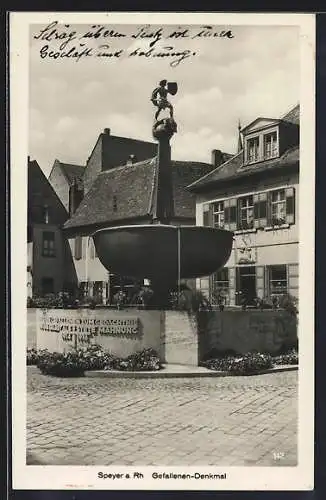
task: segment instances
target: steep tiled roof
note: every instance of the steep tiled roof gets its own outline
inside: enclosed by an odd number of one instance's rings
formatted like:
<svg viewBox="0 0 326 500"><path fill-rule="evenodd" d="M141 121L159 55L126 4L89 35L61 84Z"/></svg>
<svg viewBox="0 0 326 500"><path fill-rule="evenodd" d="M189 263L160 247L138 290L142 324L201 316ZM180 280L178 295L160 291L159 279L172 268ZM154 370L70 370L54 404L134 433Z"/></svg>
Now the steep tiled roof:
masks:
<svg viewBox="0 0 326 500"><path fill-rule="evenodd" d="M65 229L69 229L97 224L115 224L122 220L150 216L154 181L156 158L152 158L135 164L118 167L100 173L87 193L72 218L66 222ZM185 189L187 185L208 172L212 169L212 165L205 163L193 162L171 161L175 218L195 218L195 195Z"/></svg>
<svg viewBox="0 0 326 500"><path fill-rule="evenodd" d="M71 187L75 179L78 183L79 182L81 181L86 167L78 165L60 162L61 168Z"/></svg>
<svg viewBox="0 0 326 500"><path fill-rule="evenodd" d="M46 205L51 209L50 214L50 223L61 225L67 218L67 212L39 165L36 160L30 160L28 163L28 224L40 223L43 221L42 212L42 208Z"/></svg>
<svg viewBox="0 0 326 500"><path fill-rule="evenodd" d="M255 163L244 165L244 157L243 150L209 173L191 184L187 187L192 191L198 191L209 185L219 182L247 177L258 173L298 164L299 160L299 146L295 146L286 150L280 157ZM299 119L300 109L298 105L280 119L294 124L299 124Z"/></svg>
<svg viewBox="0 0 326 500"><path fill-rule="evenodd" d="M298 125L299 125L300 119L300 105L298 104L281 118L283 119L281 120L285 121Z"/></svg>

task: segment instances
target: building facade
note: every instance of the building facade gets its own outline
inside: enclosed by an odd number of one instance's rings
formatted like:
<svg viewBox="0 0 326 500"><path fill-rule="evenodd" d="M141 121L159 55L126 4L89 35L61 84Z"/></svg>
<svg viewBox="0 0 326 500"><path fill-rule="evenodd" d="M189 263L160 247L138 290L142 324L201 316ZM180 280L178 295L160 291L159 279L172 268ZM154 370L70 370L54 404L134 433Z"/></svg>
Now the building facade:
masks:
<svg viewBox="0 0 326 500"><path fill-rule="evenodd" d="M72 214L74 208L78 206L83 196L83 175L85 170L85 166L64 163L56 159L53 165L48 179L52 187L66 210L68 214Z"/></svg>
<svg viewBox="0 0 326 500"><path fill-rule="evenodd" d="M202 178L190 185L189 189L197 195L196 208L196 224L234 231L234 242L230 259L225 267L214 275L199 279L197 285L213 302L221 292L229 305L240 305L244 299L250 304L257 298L268 300L286 295L298 297L299 201L299 104L280 119L258 118L242 130L242 148L236 155Z"/></svg>
<svg viewBox="0 0 326 500"><path fill-rule="evenodd" d="M62 226L68 217L68 213L46 177L37 162L28 158L28 213L27 236L27 296L31 297L57 293L66 289L72 288L78 284L69 247L66 239L62 231Z"/></svg>

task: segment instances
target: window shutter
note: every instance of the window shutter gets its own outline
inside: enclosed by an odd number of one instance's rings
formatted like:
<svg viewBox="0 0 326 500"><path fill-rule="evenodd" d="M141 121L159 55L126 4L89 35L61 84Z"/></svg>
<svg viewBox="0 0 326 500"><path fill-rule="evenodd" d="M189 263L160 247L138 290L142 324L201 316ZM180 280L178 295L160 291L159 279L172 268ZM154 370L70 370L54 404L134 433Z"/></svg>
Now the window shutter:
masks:
<svg viewBox="0 0 326 500"><path fill-rule="evenodd" d="M229 211L230 209L229 220L229 228L231 231L235 231L237 228L237 199L235 198L229 200L230 206Z"/></svg>
<svg viewBox="0 0 326 500"><path fill-rule="evenodd" d="M213 208L212 204L204 204L203 207L203 225L206 227L213 227Z"/></svg>
<svg viewBox="0 0 326 500"><path fill-rule="evenodd" d="M254 227L257 228L261 228L266 226L267 224L267 193L261 193L257 194L253 194L254 211Z"/></svg>
<svg viewBox="0 0 326 500"><path fill-rule="evenodd" d="M230 201L229 199L224 201L224 228L227 230L231 229L230 228Z"/></svg>
<svg viewBox="0 0 326 500"><path fill-rule="evenodd" d="M294 224L295 222L295 204L294 189L292 186L291 188L287 188L285 191L286 203L286 223L289 224Z"/></svg>
<svg viewBox="0 0 326 500"><path fill-rule="evenodd" d="M263 266L257 266L256 269L256 291L257 297L262 298L264 297L265 293L265 267Z"/></svg>
<svg viewBox="0 0 326 500"><path fill-rule="evenodd" d="M75 258L76 260L80 260L82 257L82 237L80 236L76 236L75 239Z"/></svg>
<svg viewBox="0 0 326 500"><path fill-rule="evenodd" d="M258 227L263 227L267 226L267 193L260 193L259 196L259 214L260 226Z"/></svg>
<svg viewBox="0 0 326 500"><path fill-rule="evenodd" d="M254 228L259 228L260 226L260 220L259 200L260 202L259 194L255 194L253 195L254 211Z"/></svg>

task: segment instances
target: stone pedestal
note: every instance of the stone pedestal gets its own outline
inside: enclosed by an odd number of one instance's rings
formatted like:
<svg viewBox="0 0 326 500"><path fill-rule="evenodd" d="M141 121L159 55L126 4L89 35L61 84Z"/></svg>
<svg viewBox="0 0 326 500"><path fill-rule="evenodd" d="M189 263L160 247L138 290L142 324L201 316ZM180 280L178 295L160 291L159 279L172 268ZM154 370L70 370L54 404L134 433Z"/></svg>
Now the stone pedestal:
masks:
<svg viewBox="0 0 326 500"><path fill-rule="evenodd" d="M198 341L197 324L195 318L189 315L188 313L179 311L165 311L164 338L162 339L163 345L164 359L165 363L186 365L191 366L198 366Z"/></svg>

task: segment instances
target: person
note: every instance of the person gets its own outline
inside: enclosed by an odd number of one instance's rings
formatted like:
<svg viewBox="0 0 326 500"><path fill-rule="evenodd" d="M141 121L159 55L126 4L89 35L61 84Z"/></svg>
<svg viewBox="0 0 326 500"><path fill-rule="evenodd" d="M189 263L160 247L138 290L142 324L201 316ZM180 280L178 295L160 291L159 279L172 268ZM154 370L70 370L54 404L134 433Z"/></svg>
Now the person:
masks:
<svg viewBox="0 0 326 500"><path fill-rule="evenodd" d="M171 103L167 100L168 91L167 86L167 80L161 80L158 87L154 89L152 93L151 100L154 105L158 108L155 114L155 120L158 120L158 117L161 111L167 108L169 109L170 113L170 118L173 118L173 107Z"/></svg>

